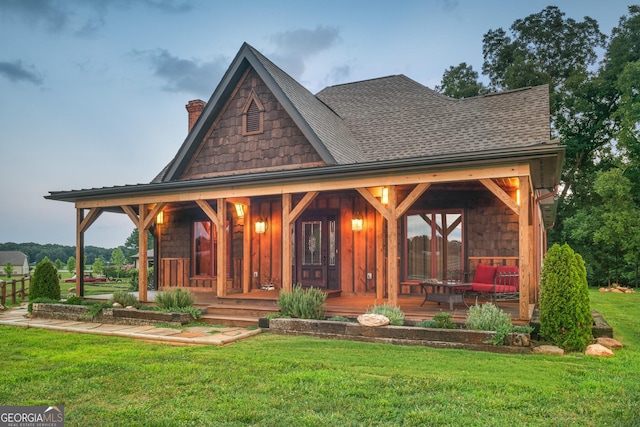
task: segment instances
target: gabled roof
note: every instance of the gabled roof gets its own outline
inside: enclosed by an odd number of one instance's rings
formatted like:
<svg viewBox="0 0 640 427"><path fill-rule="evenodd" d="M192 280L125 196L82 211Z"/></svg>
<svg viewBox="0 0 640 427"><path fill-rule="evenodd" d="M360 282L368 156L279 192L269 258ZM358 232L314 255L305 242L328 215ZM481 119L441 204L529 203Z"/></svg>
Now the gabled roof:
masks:
<svg viewBox="0 0 640 427"><path fill-rule="evenodd" d="M22 266L25 260L29 260L28 259L27 255L20 251L0 251L0 266L5 266L10 261L12 265L17 266Z"/></svg>
<svg viewBox="0 0 640 427"><path fill-rule="evenodd" d="M248 44L244 43L206 105L201 115L173 160L153 182L171 181L177 179L197 150L203 138L246 70L250 67L254 69L324 161L329 165L356 163L362 161L364 157L349 132L343 120L304 87Z"/></svg>
<svg viewBox="0 0 640 427"><path fill-rule="evenodd" d="M343 120L369 161L378 161L517 148L550 142L550 127L548 86L540 86L464 99L453 99L440 94L402 75L381 78L329 87L318 93L317 97L332 108Z"/></svg>

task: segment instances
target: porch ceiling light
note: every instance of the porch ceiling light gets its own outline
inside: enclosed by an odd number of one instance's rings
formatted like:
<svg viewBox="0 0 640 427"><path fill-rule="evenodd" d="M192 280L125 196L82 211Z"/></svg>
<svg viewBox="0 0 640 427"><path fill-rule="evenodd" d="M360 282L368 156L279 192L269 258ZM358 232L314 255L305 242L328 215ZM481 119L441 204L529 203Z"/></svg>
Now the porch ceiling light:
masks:
<svg viewBox="0 0 640 427"><path fill-rule="evenodd" d="M381 199L381 203L386 205L387 204L389 203L389 188L387 187L383 187L382 190Z"/></svg>
<svg viewBox="0 0 640 427"><path fill-rule="evenodd" d="M358 212L352 218L351 222L352 230L353 231L361 231L363 228L363 219Z"/></svg>
<svg viewBox="0 0 640 427"><path fill-rule="evenodd" d="M244 208L243 204L239 203L235 203L235 208L238 218L244 218L245 213L244 212Z"/></svg>
<svg viewBox="0 0 640 427"><path fill-rule="evenodd" d="M260 217L255 223L255 232L258 234L264 234L266 231L266 221L262 218Z"/></svg>
<svg viewBox="0 0 640 427"><path fill-rule="evenodd" d="M156 219L156 224L160 225L164 223L164 216L163 211L161 211L157 214Z"/></svg>

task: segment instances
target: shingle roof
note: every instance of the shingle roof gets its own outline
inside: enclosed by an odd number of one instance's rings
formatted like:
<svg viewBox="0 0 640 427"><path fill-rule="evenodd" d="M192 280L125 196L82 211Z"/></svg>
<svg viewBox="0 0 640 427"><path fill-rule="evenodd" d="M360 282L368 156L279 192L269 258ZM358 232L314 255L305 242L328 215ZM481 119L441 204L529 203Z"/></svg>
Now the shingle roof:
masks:
<svg viewBox="0 0 640 427"><path fill-rule="evenodd" d="M20 251L0 251L0 267L5 266L9 261L14 266L22 266L26 258L27 260L27 255Z"/></svg>
<svg viewBox="0 0 640 427"><path fill-rule="evenodd" d="M502 149L528 146L548 142L550 137L548 85L459 100L446 97L402 75L398 75L329 87L318 93L317 97L333 109L343 120L369 161L375 161Z"/></svg>

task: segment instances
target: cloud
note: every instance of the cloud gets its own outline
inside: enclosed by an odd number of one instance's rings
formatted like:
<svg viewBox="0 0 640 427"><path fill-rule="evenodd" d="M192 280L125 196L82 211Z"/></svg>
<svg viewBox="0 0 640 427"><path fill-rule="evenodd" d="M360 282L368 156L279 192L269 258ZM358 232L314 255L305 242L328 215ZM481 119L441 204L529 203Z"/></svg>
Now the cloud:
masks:
<svg viewBox="0 0 640 427"><path fill-rule="evenodd" d="M133 51L132 55L148 62L153 70L153 74L165 82L163 89L170 92L185 92L194 94L200 97L208 97L221 79L228 66L230 60L224 56L220 56L211 61L205 62L197 60L190 60L179 58L170 54L166 49L158 49L153 51Z"/></svg>
<svg viewBox="0 0 640 427"><path fill-rule="evenodd" d="M315 55L336 45L341 41L339 28L333 27L317 26L314 30L302 29L276 33L269 37L270 41L276 46L275 52L268 56L277 64L291 75L294 79L300 79L305 70L305 60Z"/></svg>
<svg viewBox="0 0 640 427"><path fill-rule="evenodd" d="M127 10L138 6L149 9L155 9L165 13L183 13L193 9L195 3L188 0L0 0L0 13L11 18L17 18L32 26L42 25L48 32L59 33L69 31L77 36L84 37L95 35L106 23L106 16L109 9Z"/></svg>
<svg viewBox="0 0 640 427"><path fill-rule="evenodd" d="M3 76L13 82L18 82L25 81L33 84L37 86L41 86L43 81L42 77L31 67L32 71L21 62L23 61L5 62L0 61L0 76Z"/></svg>

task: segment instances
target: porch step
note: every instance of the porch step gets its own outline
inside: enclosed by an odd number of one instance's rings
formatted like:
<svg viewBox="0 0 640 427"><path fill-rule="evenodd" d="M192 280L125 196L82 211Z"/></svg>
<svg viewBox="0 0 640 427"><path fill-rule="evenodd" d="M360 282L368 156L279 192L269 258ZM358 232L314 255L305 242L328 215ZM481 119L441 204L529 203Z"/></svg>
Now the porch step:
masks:
<svg viewBox="0 0 640 427"><path fill-rule="evenodd" d="M209 324L216 324L223 325L231 327L241 327L258 326L258 317L232 316L213 314L206 314L201 318L197 321Z"/></svg>
<svg viewBox="0 0 640 427"><path fill-rule="evenodd" d="M211 304L204 307L209 315L224 316L236 316L256 318L263 317L270 313L275 313L279 311L278 305L273 306L247 305L215 304Z"/></svg>

